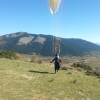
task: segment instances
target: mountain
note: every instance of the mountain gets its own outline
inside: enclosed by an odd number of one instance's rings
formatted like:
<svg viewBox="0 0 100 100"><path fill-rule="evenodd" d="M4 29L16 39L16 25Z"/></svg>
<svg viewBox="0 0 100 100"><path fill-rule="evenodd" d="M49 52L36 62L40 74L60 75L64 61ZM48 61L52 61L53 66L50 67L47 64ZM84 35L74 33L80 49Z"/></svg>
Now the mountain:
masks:
<svg viewBox="0 0 100 100"><path fill-rule="evenodd" d="M1 36L0 37L0 50L9 50L17 52L23 54L31 54L35 53L39 55L46 56L52 56L53 54L53 47L54 49L53 43L55 43L55 41L56 37L50 35L46 35L38 34L40 35L35 34L31 34L26 32L18 32L16 33L9 34ZM70 39L64 38L60 38L61 42L60 41L61 49L61 55L64 56L62 55L67 55L80 56L86 54L84 53L89 53L93 51L95 51L100 52L100 46L90 42L80 39L76 39L72 38Z"/></svg>

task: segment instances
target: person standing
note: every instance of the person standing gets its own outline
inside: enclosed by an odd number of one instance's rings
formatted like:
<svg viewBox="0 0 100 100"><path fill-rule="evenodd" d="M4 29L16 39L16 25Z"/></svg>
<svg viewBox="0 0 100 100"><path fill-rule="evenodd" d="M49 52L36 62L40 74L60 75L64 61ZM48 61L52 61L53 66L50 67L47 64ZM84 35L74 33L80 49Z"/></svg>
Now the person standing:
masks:
<svg viewBox="0 0 100 100"><path fill-rule="evenodd" d="M55 62L55 75L56 73L57 72L58 72L60 68L60 63L62 63L61 59L59 58L59 54L57 52L56 55L54 59L50 62L51 64L54 60Z"/></svg>

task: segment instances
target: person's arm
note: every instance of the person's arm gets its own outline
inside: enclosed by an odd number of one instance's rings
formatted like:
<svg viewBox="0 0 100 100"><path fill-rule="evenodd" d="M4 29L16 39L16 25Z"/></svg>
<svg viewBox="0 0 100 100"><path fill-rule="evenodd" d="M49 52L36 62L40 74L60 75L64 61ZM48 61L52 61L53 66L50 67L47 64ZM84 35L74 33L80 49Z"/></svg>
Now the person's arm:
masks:
<svg viewBox="0 0 100 100"><path fill-rule="evenodd" d="M55 59L55 58L50 62L51 64Z"/></svg>
<svg viewBox="0 0 100 100"><path fill-rule="evenodd" d="M61 59L59 59L59 62L62 63Z"/></svg>

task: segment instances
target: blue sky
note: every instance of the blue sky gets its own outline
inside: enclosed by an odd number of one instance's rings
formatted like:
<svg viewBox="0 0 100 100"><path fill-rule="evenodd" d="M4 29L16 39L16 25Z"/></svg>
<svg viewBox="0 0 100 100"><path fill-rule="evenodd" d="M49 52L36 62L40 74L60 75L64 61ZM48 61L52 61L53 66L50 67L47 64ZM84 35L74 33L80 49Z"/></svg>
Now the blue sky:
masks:
<svg viewBox="0 0 100 100"><path fill-rule="evenodd" d="M18 32L23 31L21 32L26 32L34 34L41 34L52 35L65 38L79 38L92 42L96 43L100 43L100 0L62 0L61 4L57 12L53 15L51 14L49 9L48 0L0 0L0 35L3 35Z"/></svg>

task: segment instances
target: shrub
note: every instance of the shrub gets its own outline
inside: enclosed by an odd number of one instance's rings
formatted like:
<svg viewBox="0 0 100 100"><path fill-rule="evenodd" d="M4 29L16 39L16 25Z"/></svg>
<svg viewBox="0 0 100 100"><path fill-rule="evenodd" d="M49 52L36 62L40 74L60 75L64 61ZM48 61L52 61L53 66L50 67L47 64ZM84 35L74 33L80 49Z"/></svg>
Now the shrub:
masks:
<svg viewBox="0 0 100 100"><path fill-rule="evenodd" d="M63 70L67 70L69 69L65 66L61 66L61 69Z"/></svg>
<svg viewBox="0 0 100 100"><path fill-rule="evenodd" d="M85 70L89 70L88 71L92 70L92 67L88 65L81 63L74 63L70 66L74 67L81 68Z"/></svg>
<svg viewBox="0 0 100 100"><path fill-rule="evenodd" d="M100 69L97 69L95 72L96 76L100 76Z"/></svg>
<svg viewBox="0 0 100 100"><path fill-rule="evenodd" d="M81 70L83 69L78 67L77 70L79 71L83 71Z"/></svg>
<svg viewBox="0 0 100 100"><path fill-rule="evenodd" d="M20 55L21 54L16 53L15 58L16 60L20 60L24 58Z"/></svg>
<svg viewBox="0 0 100 100"><path fill-rule="evenodd" d="M16 54L14 53L16 52L11 51L7 51L1 50L0 53L0 58L4 58L15 59Z"/></svg>
<svg viewBox="0 0 100 100"><path fill-rule="evenodd" d="M31 62L37 62L38 58L36 55L33 55L31 58Z"/></svg>
<svg viewBox="0 0 100 100"><path fill-rule="evenodd" d="M39 59L38 62L39 64L43 63L42 59Z"/></svg>
<svg viewBox="0 0 100 100"><path fill-rule="evenodd" d="M90 71L88 70L84 73L87 75L91 75L92 76L96 75L94 71L92 70Z"/></svg>
<svg viewBox="0 0 100 100"><path fill-rule="evenodd" d="M88 65L81 63L74 63L70 66L77 68L80 68L86 70L85 74L87 75L98 76L99 79L100 76L100 69L98 69L94 71L92 67Z"/></svg>
<svg viewBox="0 0 100 100"><path fill-rule="evenodd" d="M38 58L40 57L36 55L33 55L31 58L31 62L37 63L41 64L43 62L42 59Z"/></svg>

